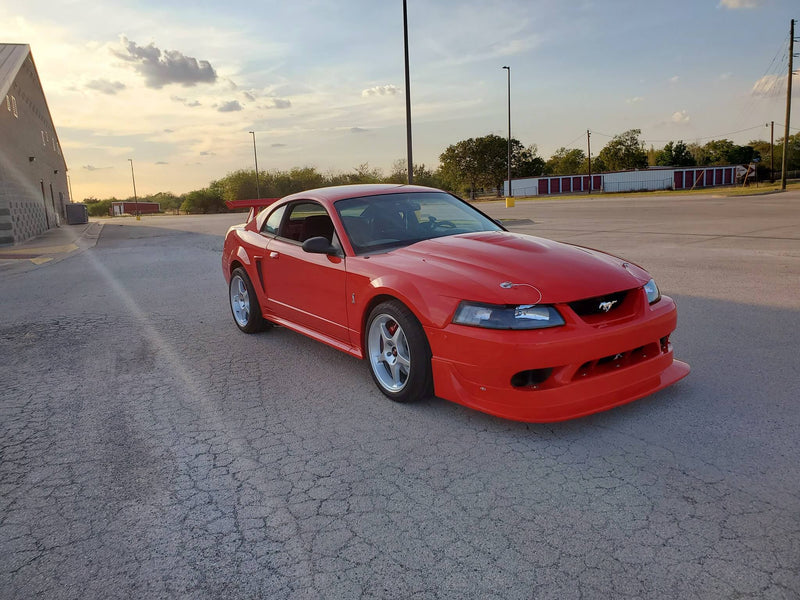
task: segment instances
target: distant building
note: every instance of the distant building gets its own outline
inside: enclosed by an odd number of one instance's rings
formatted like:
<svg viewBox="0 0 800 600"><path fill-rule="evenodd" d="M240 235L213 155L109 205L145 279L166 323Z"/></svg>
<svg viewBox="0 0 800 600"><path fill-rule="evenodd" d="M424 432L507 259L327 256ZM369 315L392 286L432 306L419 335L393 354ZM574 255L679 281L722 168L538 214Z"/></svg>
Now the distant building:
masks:
<svg viewBox="0 0 800 600"><path fill-rule="evenodd" d="M160 204L152 202L142 202L116 201L111 203L109 210L109 216L120 216L126 214L134 215L151 214L156 214L160 212Z"/></svg>
<svg viewBox="0 0 800 600"><path fill-rule="evenodd" d="M545 176L513 179L512 194L518 197L576 193L584 193L589 191L612 192L625 192L693 189L718 186L727 186L736 184L738 172L745 170L739 165L726 166L698 167L653 167L641 170L611 172L592 175L591 182L589 175L555 176ZM504 181L504 193L508 197L508 180Z"/></svg>
<svg viewBox="0 0 800 600"><path fill-rule="evenodd" d="M19 243L38 235L65 222L65 206L70 200L68 191L67 168L29 45L23 44L0 44L0 148L0 244Z"/></svg>

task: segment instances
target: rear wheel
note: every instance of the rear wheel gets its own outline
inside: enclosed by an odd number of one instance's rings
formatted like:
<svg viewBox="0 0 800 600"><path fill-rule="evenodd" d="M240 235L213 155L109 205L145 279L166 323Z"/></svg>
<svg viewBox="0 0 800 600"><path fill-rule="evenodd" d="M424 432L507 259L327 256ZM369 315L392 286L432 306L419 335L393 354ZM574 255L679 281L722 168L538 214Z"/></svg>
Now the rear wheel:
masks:
<svg viewBox="0 0 800 600"><path fill-rule="evenodd" d="M371 375L383 394L396 402L411 402L430 395L432 386L430 351L423 328L412 312L399 301L387 301L376 306L371 312L367 322L366 346Z"/></svg>
<svg viewBox="0 0 800 600"><path fill-rule="evenodd" d="M234 320L238 328L245 333L255 333L264 329L267 323L263 318L253 286L244 269L238 267L232 273L229 288L229 296L231 309Z"/></svg>

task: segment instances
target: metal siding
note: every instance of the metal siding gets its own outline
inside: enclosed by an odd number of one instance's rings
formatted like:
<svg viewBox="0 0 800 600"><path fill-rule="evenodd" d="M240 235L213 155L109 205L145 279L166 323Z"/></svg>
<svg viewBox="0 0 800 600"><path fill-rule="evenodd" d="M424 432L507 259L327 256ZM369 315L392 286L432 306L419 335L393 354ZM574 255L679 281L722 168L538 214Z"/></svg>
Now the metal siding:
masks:
<svg viewBox="0 0 800 600"><path fill-rule="evenodd" d="M573 191L572 190L571 183L571 178L567 177L561 179L561 188L564 193Z"/></svg>
<svg viewBox="0 0 800 600"><path fill-rule="evenodd" d="M561 192L560 183L560 178L554 178L550 180L551 184L551 193L556 193L556 194Z"/></svg>

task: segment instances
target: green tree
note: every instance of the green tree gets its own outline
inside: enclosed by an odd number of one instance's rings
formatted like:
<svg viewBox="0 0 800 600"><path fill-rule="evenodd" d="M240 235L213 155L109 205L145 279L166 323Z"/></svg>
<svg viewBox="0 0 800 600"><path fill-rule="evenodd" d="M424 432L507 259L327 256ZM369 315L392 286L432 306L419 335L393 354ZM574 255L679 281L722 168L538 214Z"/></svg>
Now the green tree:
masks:
<svg viewBox="0 0 800 600"><path fill-rule="evenodd" d="M638 139L641 134L641 129L632 129L615 136L600 152L598 157L603 163L606 168L610 170L643 169L648 166L647 152L643 149L643 143Z"/></svg>
<svg viewBox="0 0 800 600"><path fill-rule="evenodd" d="M83 199L83 201L87 206L88 215L97 217L109 215L109 210L113 201L118 201L114 198L99 200L93 197Z"/></svg>
<svg viewBox="0 0 800 600"><path fill-rule="evenodd" d="M697 163L683 140L677 142L668 141L664 148L656 152L656 159L655 164L659 166L672 166L676 167L693 166Z"/></svg>
<svg viewBox="0 0 800 600"><path fill-rule="evenodd" d="M453 190L466 190L473 199L477 189L485 187L497 188L499 193L508 174L508 142L506 138L491 134L477 138L470 138L449 146L440 156L440 167L438 172L443 185ZM521 177L534 176L544 172L545 163L537 154L538 150L535 145L526 148L518 140L511 138L511 157L512 177Z"/></svg>
<svg viewBox="0 0 800 600"><path fill-rule="evenodd" d="M524 148L521 143L512 138L512 177L533 177L545 174L546 162L538 154L538 147L534 144Z"/></svg>
<svg viewBox="0 0 800 600"><path fill-rule="evenodd" d="M470 197L474 199L474 193L478 185L481 175L480 161L478 156L477 143L473 137L448 146L440 156L440 172L449 189L458 190L465 189L469 191Z"/></svg>
<svg viewBox="0 0 800 600"><path fill-rule="evenodd" d="M731 140L723 139L721 140L712 140L701 146L694 144L689 147L690 151L696 160L696 164L704 166L713 165L747 164L760 157L760 155L753 146L741 146L734 144Z"/></svg>
<svg viewBox="0 0 800 600"><path fill-rule="evenodd" d="M224 193L223 187L218 181L214 181L206 188L192 191L182 196L183 201L179 209L187 213L198 213L203 214L225 212L227 209L224 203L223 193Z"/></svg>
<svg viewBox="0 0 800 600"><path fill-rule="evenodd" d="M222 191L223 201L229 201L251 199L258 198L259 190L264 197L264 186L262 186L263 179L259 179L259 185L257 186L255 170L251 169L241 169L229 173L217 182Z"/></svg>
<svg viewBox="0 0 800 600"><path fill-rule="evenodd" d="M423 164L415 164L413 170L413 184L438 188L443 186L441 179L437 173L430 170ZM408 176L406 159L399 159L394 161L390 175L384 179L384 183L392 183L403 184L407 183Z"/></svg>
<svg viewBox="0 0 800 600"><path fill-rule="evenodd" d="M589 174L590 169L593 174L601 173L605 172L609 170L606 166L604 162L599 156L596 156L591 159L591 169L589 168L588 157L583 163L581 169L581 173L585 173Z"/></svg>
<svg viewBox="0 0 800 600"><path fill-rule="evenodd" d="M789 136L789 141L788 164L787 169L791 171L796 170L800 170L800 132ZM749 142L749 146L753 147L760 157L762 163L769 170L770 152L770 143L766 141L757 140ZM773 148L774 154L773 159L776 177L780 177L780 171L782 167L783 145L783 137L776 140Z"/></svg>
<svg viewBox="0 0 800 600"><path fill-rule="evenodd" d="M178 210L182 202L181 198L170 192L158 192L158 193L139 199L142 201L158 203L160 208L161 212L165 212Z"/></svg>
<svg viewBox="0 0 800 600"><path fill-rule="evenodd" d="M587 172L586 159L585 153L579 149L569 149L562 147L556 151L546 163L545 172L552 175L573 175Z"/></svg>

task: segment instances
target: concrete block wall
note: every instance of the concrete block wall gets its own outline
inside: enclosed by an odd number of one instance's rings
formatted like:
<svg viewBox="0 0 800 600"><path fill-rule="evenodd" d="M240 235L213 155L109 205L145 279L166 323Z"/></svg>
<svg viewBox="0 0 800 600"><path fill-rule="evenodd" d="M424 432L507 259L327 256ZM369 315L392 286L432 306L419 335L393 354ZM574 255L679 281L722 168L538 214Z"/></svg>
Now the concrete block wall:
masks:
<svg viewBox="0 0 800 600"><path fill-rule="evenodd" d="M66 165L33 60L29 54L4 97L0 98L0 244L21 243L65 222L65 206L69 201Z"/></svg>

